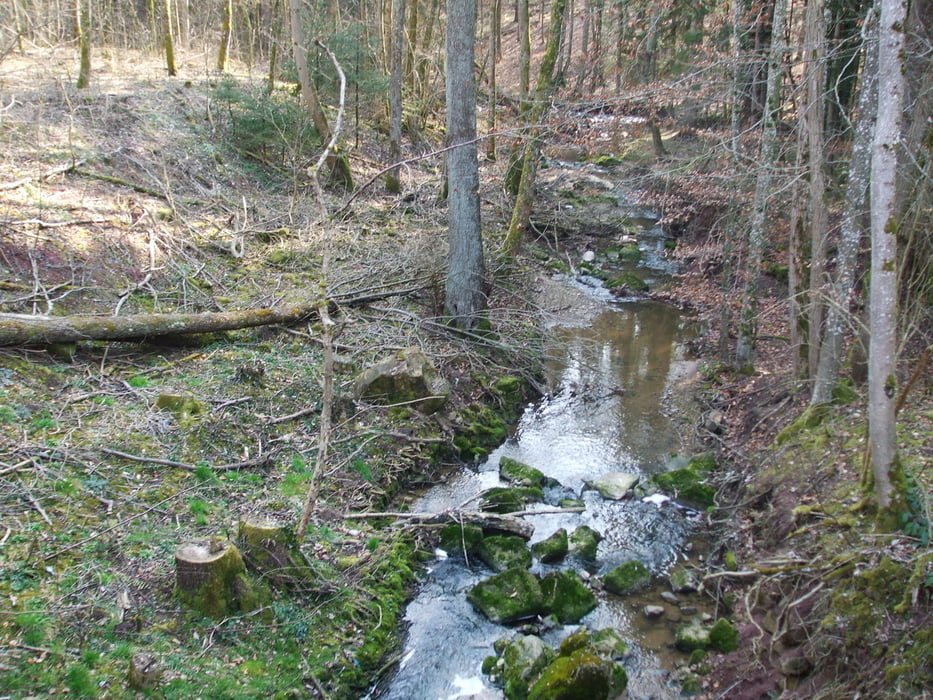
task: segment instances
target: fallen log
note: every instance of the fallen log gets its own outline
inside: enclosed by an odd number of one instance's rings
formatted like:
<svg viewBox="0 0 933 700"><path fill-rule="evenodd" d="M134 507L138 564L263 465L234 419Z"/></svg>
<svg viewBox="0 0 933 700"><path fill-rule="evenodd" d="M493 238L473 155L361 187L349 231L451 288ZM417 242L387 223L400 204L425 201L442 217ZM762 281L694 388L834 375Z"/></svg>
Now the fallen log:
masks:
<svg viewBox="0 0 933 700"><path fill-rule="evenodd" d="M235 311L192 313L145 313L122 316L106 315L86 315L50 316L0 313L0 346L45 346L53 344L93 340L131 341L178 335L219 332L275 324L291 324L303 321L317 314L320 300L306 303ZM357 306L389 297L408 295L422 286L402 287L389 282L380 289L372 289L357 293L338 294L328 298L330 302L347 306Z"/></svg>
<svg viewBox="0 0 933 700"><path fill-rule="evenodd" d="M388 512L364 513L350 513L342 516L347 519L394 518L404 520L411 524L422 525L431 525L453 523L478 526L486 531L519 536L526 540L530 539L534 532L534 525L524 520L520 516L547 513L582 512L583 508L569 508L567 509L548 509L537 511L523 511L507 514L479 511L450 510L434 513Z"/></svg>
<svg viewBox="0 0 933 700"><path fill-rule="evenodd" d="M77 315L56 317L19 314L0 314L0 346L37 346L91 340L142 340L162 336L198 333L209 333L274 324L287 324L301 321L315 314L317 303L223 312L189 313L146 313L123 316Z"/></svg>

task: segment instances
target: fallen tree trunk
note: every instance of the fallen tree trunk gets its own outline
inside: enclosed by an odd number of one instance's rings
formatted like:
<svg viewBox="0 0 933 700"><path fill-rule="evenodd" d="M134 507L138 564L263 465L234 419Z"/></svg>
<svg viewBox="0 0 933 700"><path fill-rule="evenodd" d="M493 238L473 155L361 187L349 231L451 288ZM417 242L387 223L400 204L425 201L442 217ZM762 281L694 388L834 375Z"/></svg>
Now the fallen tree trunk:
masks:
<svg viewBox="0 0 933 700"><path fill-rule="evenodd" d="M298 323L317 314L320 300L306 303L236 311L193 313L147 313L122 316L100 315L44 316L22 314L0 314L0 346L36 346L92 340L138 340L177 335L218 332L265 325ZM420 290L423 285L403 287L395 283L355 293L339 294L328 298L330 302L347 306L356 306L394 296L401 296Z"/></svg>
<svg viewBox="0 0 933 700"><path fill-rule="evenodd" d="M526 540L530 539L534 532L534 525L521 519L521 515L548 513L582 512L583 508L570 508L566 509L549 509L538 511L524 511L508 514L503 514L481 511L448 510L436 513L385 512L367 513L350 513L342 516L347 519L397 518L418 525L430 525L452 523L477 526L486 531L492 531L505 534L517 535Z"/></svg>
<svg viewBox="0 0 933 700"><path fill-rule="evenodd" d="M317 302L304 305L284 306L236 311L186 314L180 313L148 313L123 316L77 315L56 317L13 314L0 314L0 346L21 345L36 346L90 340L139 340L170 335L217 332L273 324L286 324L301 321L316 313Z"/></svg>

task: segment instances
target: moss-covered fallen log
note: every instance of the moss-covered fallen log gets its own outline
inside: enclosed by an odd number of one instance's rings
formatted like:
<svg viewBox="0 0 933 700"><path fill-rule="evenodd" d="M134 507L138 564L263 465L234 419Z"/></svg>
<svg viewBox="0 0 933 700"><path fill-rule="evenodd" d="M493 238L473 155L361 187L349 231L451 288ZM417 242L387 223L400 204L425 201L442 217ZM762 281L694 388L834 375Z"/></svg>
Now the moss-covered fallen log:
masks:
<svg viewBox="0 0 933 700"><path fill-rule="evenodd" d="M92 340L142 340L159 337L186 334L218 332L274 324L287 324L302 321L316 313L317 303L304 305L294 305L236 311L196 313L147 313L122 316L102 315L41 316L14 314L0 314L0 346L36 346Z"/></svg>

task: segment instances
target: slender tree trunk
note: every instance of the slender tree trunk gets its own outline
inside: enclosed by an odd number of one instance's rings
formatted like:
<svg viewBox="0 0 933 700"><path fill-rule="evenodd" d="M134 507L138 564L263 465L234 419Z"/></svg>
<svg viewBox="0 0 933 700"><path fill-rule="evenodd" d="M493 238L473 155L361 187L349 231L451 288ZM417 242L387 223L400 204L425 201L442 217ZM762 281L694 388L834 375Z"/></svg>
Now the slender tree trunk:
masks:
<svg viewBox="0 0 933 700"><path fill-rule="evenodd" d="M88 88L90 84L91 62L91 47L89 21L89 12L87 0L82 4L81 0L75 0L75 20L76 36L79 47L80 65L76 88L81 89Z"/></svg>
<svg viewBox="0 0 933 700"><path fill-rule="evenodd" d="M165 23L163 39L163 45L165 56L168 76L177 76L177 70L175 60L175 51L173 33L173 0L165 0L164 4L165 12Z"/></svg>
<svg viewBox="0 0 933 700"><path fill-rule="evenodd" d="M390 109L389 150L389 157L390 163L397 163L401 160L402 114L402 80L405 34L406 0L392 0L392 23L390 61L389 105ZM401 192L401 185L398 166L387 171L385 179L386 188L389 192L396 193Z"/></svg>
<svg viewBox="0 0 933 700"><path fill-rule="evenodd" d="M854 137L845 194L845 204L841 223L834 282L830 290L825 334L820 349L820 357L810 403L814 405L831 402L833 389L839 378L855 287L855 276L859 250L865 229L866 200L869 187L872 141L877 109L877 23L874 18L875 10L871 9L866 20L866 39L864 43L863 71L859 90Z"/></svg>
<svg viewBox="0 0 933 700"><path fill-rule="evenodd" d="M778 160L780 142L777 130L782 105L781 92L784 68L785 41L784 36L787 14L787 0L776 0L773 23L773 33L768 63L767 94L762 137L762 141L748 241L746 268L747 279L743 296L743 304L736 347L736 365L745 372L753 368L753 356L757 327L758 290L765 243L767 207L771 193L775 167Z"/></svg>
<svg viewBox="0 0 933 700"><path fill-rule="evenodd" d="M895 426L895 403L897 391L896 361L897 357L896 317L897 299L897 166L904 92L903 58L906 11L906 0L880 0L881 8L879 31L879 89L877 119L872 151L870 198L871 202L871 274L870 299L869 390L868 418L874 487L880 513L888 515L898 495L897 477L898 465Z"/></svg>
<svg viewBox="0 0 933 700"><path fill-rule="evenodd" d="M530 94L530 72L531 58L530 33L529 0L517 0L516 7L519 47L519 74L521 98L526 100Z"/></svg>
<svg viewBox="0 0 933 700"><path fill-rule="evenodd" d="M216 67L218 71L225 72L227 68L229 46L232 33L233 19L233 0L225 0L221 29L221 40L219 48Z"/></svg>
<svg viewBox="0 0 933 700"><path fill-rule="evenodd" d="M487 161L495 161L497 157L496 147L497 143L495 133L497 126L497 72L496 67L498 54L499 31L501 7L501 0L490 0L488 55L488 75L489 81L487 107L487 129L488 133L485 144Z"/></svg>
<svg viewBox="0 0 933 700"><path fill-rule="evenodd" d="M532 126L516 164L520 166L517 191L511 219L503 246L503 252L509 255L515 255L520 247L524 232L528 228L534 194L537 164L540 148L540 129L536 126ZM546 47L539 70L534 99L524 118L525 122L534 125L539 124L547 113L550 95L553 90L555 78L554 73L557 62L565 5L564 0L554 0L551 11Z"/></svg>
<svg viewBox="0 0 933 700"><path fill-rule="evenodd" d="M475 0L447 0L446 83L447 123L447 143L452 147L447 156L449 231L449 263L445 303L446 311L456 325L469 330L481 323L479 315L486 307L484 288L485 272L480 224L479 187L476 136L476 106L474 64L477 8Z"/></svg>

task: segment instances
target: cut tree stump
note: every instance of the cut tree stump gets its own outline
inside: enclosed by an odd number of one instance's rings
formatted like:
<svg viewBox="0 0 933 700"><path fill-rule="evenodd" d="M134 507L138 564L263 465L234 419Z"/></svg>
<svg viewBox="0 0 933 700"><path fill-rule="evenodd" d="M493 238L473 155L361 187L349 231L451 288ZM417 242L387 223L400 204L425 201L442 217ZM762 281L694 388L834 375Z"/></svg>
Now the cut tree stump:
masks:
<svg viewBox="0 0 933 700"><path fill-rule="evenodd" d="M247 578L245 564L236 546L230 542L217 539L190 541L179 546L175 552L176 575L176 591L179 598L184 604L205 616L220 619L232 614L250 612L260 607L262 594Z"/></svg>
<svg viewBox="0 0 933 700"><path fill-rule="evenodd" d="M257 515L252 515L239 519L237 542L247 566L275 587L299 587L312 581L313 573L299 547L293 528L276 520Z"/></svg>
<svg viewBox="0 0 933 700"><path fill-rule="evenodd" d="M155 655L148 653L137 653L131 657L129 673L129 685L136 690L146 691L155 689L159 684L161 677L161 668Z"/></svg>

